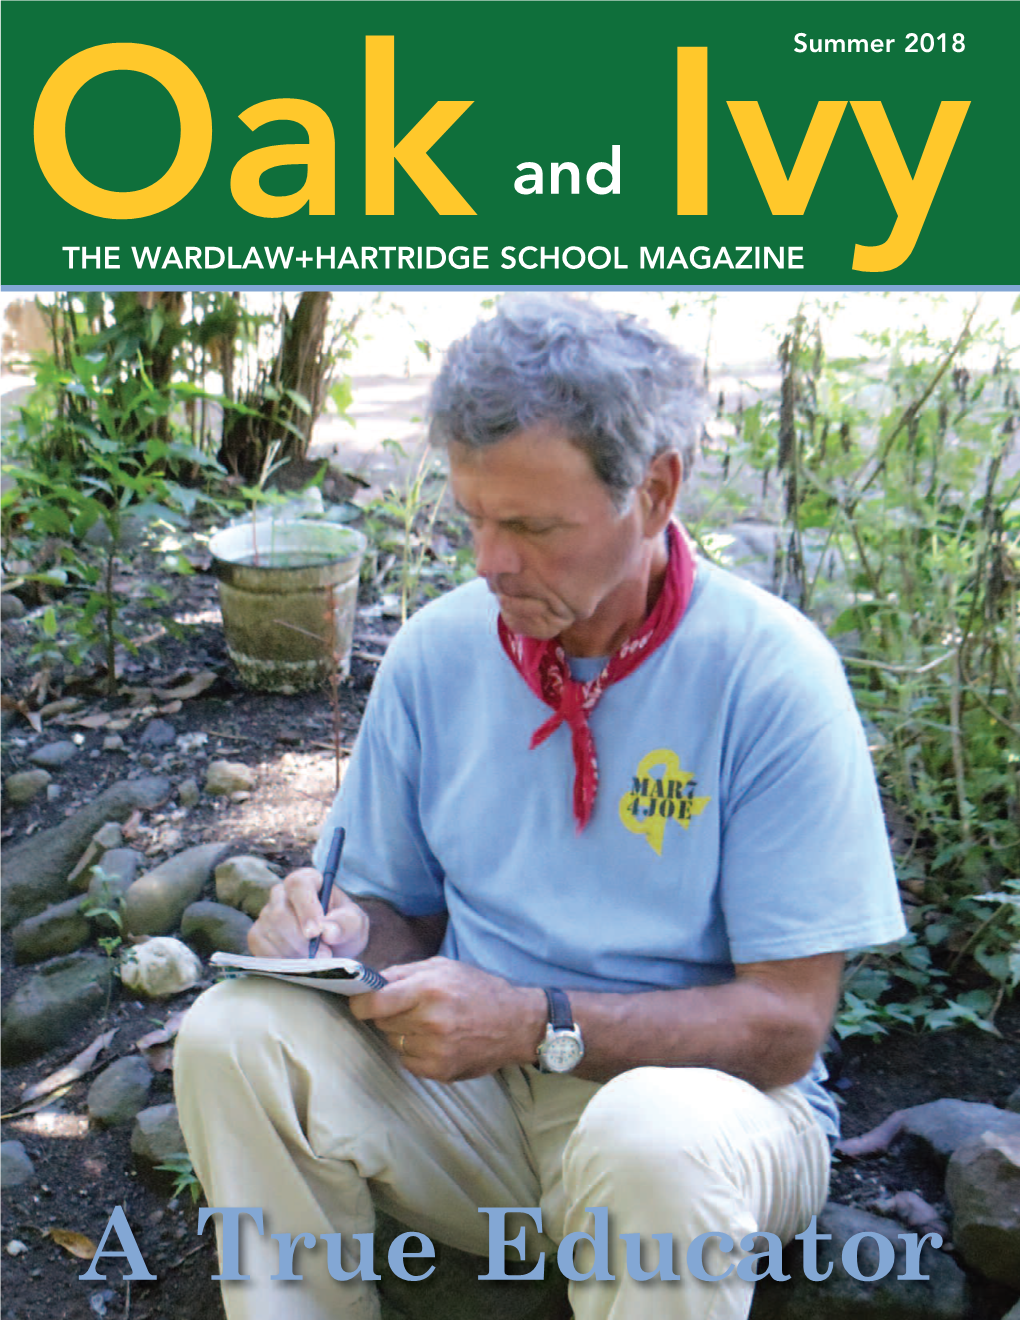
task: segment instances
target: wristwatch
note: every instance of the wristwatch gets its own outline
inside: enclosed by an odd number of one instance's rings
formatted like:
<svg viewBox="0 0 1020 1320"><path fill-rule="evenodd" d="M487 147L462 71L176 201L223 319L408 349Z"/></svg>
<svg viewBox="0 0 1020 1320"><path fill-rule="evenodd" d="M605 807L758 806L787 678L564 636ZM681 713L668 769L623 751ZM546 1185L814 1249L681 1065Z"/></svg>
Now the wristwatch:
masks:
<svg viewBox="0 0 1020 1320"><path fill-rule="evenodd" d="M573 1070L584 1057L584 1045L580 1030L574 1021L569 1000L565 992L556 988L544 988L549 1011L545 1037L538 1047L538 1066L540 1071L547 1073L567 1073Z"/></svg>

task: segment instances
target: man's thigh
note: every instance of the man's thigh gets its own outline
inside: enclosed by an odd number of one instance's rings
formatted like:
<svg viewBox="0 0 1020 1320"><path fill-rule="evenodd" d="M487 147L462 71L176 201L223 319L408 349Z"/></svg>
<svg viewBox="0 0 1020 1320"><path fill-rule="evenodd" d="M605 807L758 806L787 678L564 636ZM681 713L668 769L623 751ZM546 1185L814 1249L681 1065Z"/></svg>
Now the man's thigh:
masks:
<svg viewBox="0 0 1020 1320"><path fill-rule="evenodd" d="M178 1049L176 1084L185 1131L212 1204L280 1206L287 1230L365 1232L365 1197L352 1189L367 1187L374 1201L408 1227L471 1252L488 1251L488 1221L479 1206L539 1204L539 1179L504 1079L496 1075L447 1085L412 1076L379 1031L354 1020L342 998L255 977L224 982L202 997L188 1014ZM318 1229L306 1222L314 1208L324 1221Z"/></svg>

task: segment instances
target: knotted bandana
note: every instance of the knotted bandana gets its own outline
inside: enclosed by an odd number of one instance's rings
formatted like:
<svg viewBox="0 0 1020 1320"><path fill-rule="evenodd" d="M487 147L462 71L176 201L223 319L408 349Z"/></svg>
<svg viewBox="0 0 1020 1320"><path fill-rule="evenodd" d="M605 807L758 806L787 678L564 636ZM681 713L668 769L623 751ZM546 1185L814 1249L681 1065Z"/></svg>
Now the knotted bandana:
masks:
<svg viewBox="0 0 1020 1320"><path fill-rule="evenodd" d="M683 616L693 588L694 559L683 532L672 522L667 530L669 556L664 582L655 606L640 628L609 659L598 677L581 683L571 676L568 659L558 639L537 640L511 631L500 616L498 623L499 638L509 658L533 692L555 712L531 736L530 749L538 747L565 722L570 729L574 764L573 808L578 834L583 830L592 815L598 786L598 768L594 739L587 719L607 687L629 675L668 638Z"/></svg>

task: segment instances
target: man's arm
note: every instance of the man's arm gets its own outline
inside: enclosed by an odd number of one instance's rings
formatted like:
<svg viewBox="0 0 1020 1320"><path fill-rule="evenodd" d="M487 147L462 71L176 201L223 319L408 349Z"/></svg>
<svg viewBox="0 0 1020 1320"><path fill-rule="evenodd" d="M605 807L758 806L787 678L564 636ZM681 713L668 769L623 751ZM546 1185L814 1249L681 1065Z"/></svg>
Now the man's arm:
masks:
<svg viewBox="0 0 1020 1320"><path fill-rule="evenodd" d="M798 959L738 966L734 982L717 986L626 994L569 991L574 1017L582 1031L587 1053L576 1075L604 1081L637 1065L702 1066L729 1072L765 1090L791 1083L805 1074L826 1037L838 998L843 958L842 952ZM435 958L388 969L391 984L381 991L352 1000L352 1011L360 1018L372 1020L401 1047L405 1067L414 1074L447 1081L482 1075L507 1065L534 1063L546 1028L546 1000L541 989L516 986L473 967Z"/></svg>

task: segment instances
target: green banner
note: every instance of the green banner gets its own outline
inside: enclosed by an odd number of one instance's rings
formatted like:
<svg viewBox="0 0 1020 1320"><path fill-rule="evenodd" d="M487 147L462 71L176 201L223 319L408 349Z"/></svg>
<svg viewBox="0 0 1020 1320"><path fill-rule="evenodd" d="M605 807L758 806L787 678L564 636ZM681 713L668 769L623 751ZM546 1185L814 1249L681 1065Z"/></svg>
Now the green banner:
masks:
<svg viewBox="0 0 1020 1320"><path fill-rule="evenodd" d="M7 2L3 9L3 285L7 288L665 286L1010 287L1019 283L1015 6L995 3L620 3L301 3L71 3Z"/></svg>

